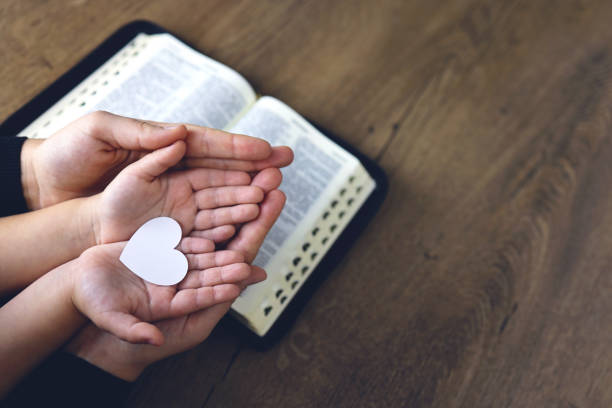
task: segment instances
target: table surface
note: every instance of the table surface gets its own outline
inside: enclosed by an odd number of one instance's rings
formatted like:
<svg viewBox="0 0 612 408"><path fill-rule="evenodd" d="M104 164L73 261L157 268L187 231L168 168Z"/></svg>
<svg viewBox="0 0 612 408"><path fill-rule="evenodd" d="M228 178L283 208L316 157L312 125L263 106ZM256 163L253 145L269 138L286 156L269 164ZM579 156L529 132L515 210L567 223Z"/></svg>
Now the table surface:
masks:
<svg viewBox="0 0 612 408"><path fill-rule="evenodd" d="M223 327L197 348L154 365L138 381L129 401L133 407L327 406L542 407L612 406L612 325L606 325L612 309L612 140L612 3L604 1L354 1L129 1L122 0L49 2L4 0L0 8L0 74L3 80L0 107L1 120L32 98L120 26L136 18L153 20L245 75L259 92L273 95L356 146L387 170L391 189L382 209L341 264L318 289L288 334L270 351L257 352Z"/></svg>

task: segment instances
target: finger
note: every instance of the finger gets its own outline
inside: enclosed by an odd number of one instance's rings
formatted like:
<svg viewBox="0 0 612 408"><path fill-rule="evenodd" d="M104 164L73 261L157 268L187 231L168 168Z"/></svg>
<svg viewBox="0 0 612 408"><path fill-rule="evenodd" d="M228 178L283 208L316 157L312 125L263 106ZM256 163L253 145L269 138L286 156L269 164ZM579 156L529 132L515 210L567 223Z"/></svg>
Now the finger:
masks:
<svg viewBox="0 0 612 408"><path fill-rule="evenodd" d="M235 299L240 292L240 287L235 284L222 284L214 286L208 286L197 288L193 288L183 289L177 292L172 300L168 311L169 315L164 318L180 316L213 306L217 304L229 301Z"/></svg>
<svg viewBox="0 0 612 408"><path fill-rule="evenodd" d="M246 172L225 170L209 169L193 169L185 171L185 174L193 190L196 191L211 187L234 186L245 186L251 184L251 178Z"/></svg>
<svg viewBox="0 0 612 408"><path fill-rule="evenodd" d="M262 139L250 136L232 133L221 130L194 125L186 123L187 133L186 141L188 146L187 153L188 157L201 157L224 158L254 160L263 160L270 156L272 150L268 142ZM150 122L159 126L167 126L172 124L161 122Z"/></svg>
<svg viewBox="0 0 612 408"><path fill-rule="evenodd" d="M259 213L259 205L255 204L242 204L230 207L226 207L209 210L201 210L196 214L195 223L195 228L199 230L203 230L223 225L235 224L247 222L256 219Z"/></svg>
<svg viewBox="0 0 612 408"><path fill-rule="evenodd" d="M190 272L178 287L179 290L204 287L230 283L235 284L247 280L251 273L251 267L245 263L234 263L234 264L223 266L210 268L203 270Z"/></svg>
<svg viewBox="0 0 612 408"><path fill-rule="evenodd" d="M267 278L267 274L263 268L251 264L251 273L248 278L240 282L239 284L242 290L246 289L250 285L252 285L263 281Z"/></svg>
<svg viewBox="0 0 612 408"><path fill-rule="evenodd" d="M264 199L264 194L262 189L256 186L232 186L228 187L207 188L197 191L195 195L196 202L199 209L211 209L221 207L231 206L239 204L247 204L251 203L255 204L260 202Z"/></svg>
<svg viewBox="0 0 612 408"><path fill-rule="evenodd" d="M263 281L267 278L267 274L265 270L262 268L258 266L252 265L251 268L252 268L251 275L246 281L248 285L254 284Z"/></svg>
<svg viewBox="0 0 612 408"><path fill-rule="evenodd" d="M233 225L222 225L224 226L215 227L210 229L202 230L195 230L191 232L190 236L199 237L210 240L216 243L224 242L234 236L236 229Z"/></svg>
<svg viewBox="0 0 612 408"><path fill-rule="evenodd" d="M209 239L193 236L183 238L179 244L178 249L185 254L198 254L210 252L214 251L215 245L213 241Z"/></svg>
<svg viewBox="0 0 612 408"><path fill-rule="evenodd" d="M148 181L151 181L179 162L183 156L185 151L185 143L182 141L177 141L171 145L154 151L146 155L139 160L131 164L124 170Z"/></svg>
<svg viewBox="0 0 612 408"><path fill-rule="evenodd" d="M266 193L273 190L278 188L282 181L282 173L276 168L269 168L263 170L256 175L251 182L251 186L256 186L262 189Z"/></svg>
<svg viewBox="0 0 612 408"><path fill-rule="evenodd" d="M283 146L273 147L271 155L267 158L262 160L248 160L226 159L222 159L201 157L197 158L187 157L184 162L185 166L191 168L201 167L228 170L237 170L251 172L273 167L278 168L288 166L293 160L294 156L293 152L289 147Z"/></svg>
<svg viewBox="0 0 612 408"><path fill-rule="evenodd" d="M271 190L260 206L260 214L256 219L244 225L237 236L228 243L227 248L241 252L248 263L252 262L268 232L280 214L284 205L286 199L284 193L278 190Z"/></svg>
<svg viewBox="0 0 612 408"><path fill-rule="evenodd" d="M200 270L215 267L223 266L231 264L244 262L244 258L243 254L237 251L224 250L207 253L197 254L189 254L185 255L188 260L189 266L189 270Z"/></svg>
<svg viewBox="0 0 612 408"><path fill-rule="evenodd" d="M137 343L139 344L146 343L159 346L163 344L164 338L160 330L155 326L149 323L141 321L133 315L122 312L115 311L111 311L106 313L101 314L94 322L98 327L111 333L118 337L131 343Z"/></svg>
<svg viewBox="0 0 612 408"><path fill-rule="evenodd" d="M88 134L92 134L99 139L116 148L140 151L149 151L170 145L179 140L184 140L187 136L187 130L185 126L181 125L162 126L136 119L129 118L102 111L97 111L84 116L77 122L82 126L87 127Z"/></svg>
<svg viewBox="0 0 612 408"><path fill-rule="evenodd" d="M262 189L266 193L278 188L281 184L282 180L282 174L279 169L275 168L268 168L256 174L251 183L251 186L256 186ZM236 225L236 229L240 229L241 225ZM215 241L218 242L224 242L222 241Z"/></svg>
<svg viewBox="0 0 612 408"><path fill-rule="evenodd" d="M251 160L262 160L267 158L271 155L272 151L270 144L265 140L249 136L230 133L220 130L192 125L187 125L188 134L186 139L187 145L187 157L200 157Z"/></svg>

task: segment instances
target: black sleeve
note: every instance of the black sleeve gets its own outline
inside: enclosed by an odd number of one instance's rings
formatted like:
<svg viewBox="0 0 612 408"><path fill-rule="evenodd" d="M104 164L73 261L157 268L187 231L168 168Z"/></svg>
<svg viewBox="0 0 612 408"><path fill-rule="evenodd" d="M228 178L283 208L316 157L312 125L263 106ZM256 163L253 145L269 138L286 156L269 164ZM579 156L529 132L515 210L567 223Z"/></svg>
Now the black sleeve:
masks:
<svg viewBox="0 0 612 408"><path fill-rule="evenodd" d="M7 216L22 213L28 211L28 209L24 198L21 181L21 163L20 159L22 147L27 138L21 137L6 136L0 138L0 216Z"/></svg>
<svg viewBox="0 0 612 408"><path fill-rule="evenodd" d="M2 403L2 407L8 408L19 407L40 407L44 406L55 407L119 407L123 405L132 387L131 383L124 381L73 355L63 352L58 352L53 355L14 388Z"/></svg>

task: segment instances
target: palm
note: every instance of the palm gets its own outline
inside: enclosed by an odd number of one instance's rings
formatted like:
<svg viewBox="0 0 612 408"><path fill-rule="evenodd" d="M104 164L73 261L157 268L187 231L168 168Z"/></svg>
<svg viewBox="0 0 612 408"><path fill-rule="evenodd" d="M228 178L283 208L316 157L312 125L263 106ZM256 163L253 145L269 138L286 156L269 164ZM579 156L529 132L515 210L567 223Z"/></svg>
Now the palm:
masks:
<svg viewBox="0 0 612 408"><path fill-rule="evenodd" d="M86 251L80 258L82 272L75 283L74 302L77 308L91 319L98 326L112 332L116 335L131 342L158 341L164 338L157 328L147 322L182 316L235 298L239 292L239 287L234 284L250 275L250 267L242 262L242 257L237 251L225 251L208 254L191 254L187 256L192 270L184 281L177 286L160 286L146 282L130 271L118 260L125 243L116 243L93 247ZM199 265L203 270L194 270Z"/></svg>
<svg viewBox="0 0 612 408"><path fill-rule="evenodd" d="M83 272L79 277L76 287L76 302L83 307L85 313L90 316L101 316L120 311L124 313L133 315L142 320L148 321L166 318L170 315L172 302L177 292L176 285L170 286L158 286L146 282L130 271L119 261L119 255L124 245L121 244L99 246L91 249L84 256Z"/></svg>
<svg viewBox="0 0 612 408"><path fill-rule="evenodd" d="M127 240L143 224L150 219L161 216L167 216L176 220L182 227L184 233L190 232L194 227L195 218L198 210L193 189L184 171L162 176L150 182L131 174L116 178L108 187L101 196L100 210L98 214L100 227L99 242L106 243Z"/></svg>
<svg viewBox="0 0 612 408"><path fill-rule="evenodd" d="M203 230L222 225L240 223L249 221L257 216L258 210L256 203L263 199L263 192L258 187L248 186L250 178L246 172L208 169L196 169L168 172L169 168L177 164L183 156L185 147L184 142L179 142L149 154L127 167L113 180L96 200L94 227L98 243L106 243L127 240L143 224L150 219L161 216L168 216L178 221L185 236L194 229Z"/></svg>

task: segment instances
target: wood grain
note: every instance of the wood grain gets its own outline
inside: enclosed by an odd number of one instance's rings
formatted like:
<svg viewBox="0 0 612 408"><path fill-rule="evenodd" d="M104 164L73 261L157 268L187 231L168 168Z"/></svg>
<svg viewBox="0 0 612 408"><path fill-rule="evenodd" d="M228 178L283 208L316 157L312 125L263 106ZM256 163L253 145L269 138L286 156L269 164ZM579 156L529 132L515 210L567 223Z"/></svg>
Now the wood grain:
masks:
<svg viewBox="0 0 612 408"><path fill-rule="evenodd" d="M343 263L319 289L287 336L269 352L256 352L221 328L198 348L155 365L139 379L128 403L136 407L322 406L503 407L612 407L612 325L608 325L612 304L612 130L612 3L604 1L505 1L463 0L440 2L394 1L181 1L48 2L5 0L0 7L0 73L5 82L0 99L0 115L3 119L45 87L123 23L142 18L153 20L245 75L260 92L277 96L300 112L354 144L384 167L390 178L390 194L381 211Z"/></svg>

